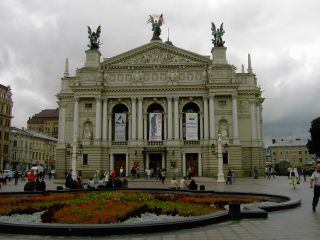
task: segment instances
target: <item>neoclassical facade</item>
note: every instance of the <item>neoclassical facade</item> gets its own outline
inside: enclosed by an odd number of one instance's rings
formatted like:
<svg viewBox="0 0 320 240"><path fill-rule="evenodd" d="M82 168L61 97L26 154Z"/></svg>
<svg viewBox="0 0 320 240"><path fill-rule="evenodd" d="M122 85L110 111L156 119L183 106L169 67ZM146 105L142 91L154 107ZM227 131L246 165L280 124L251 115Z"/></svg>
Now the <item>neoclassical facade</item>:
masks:
<svg viewBox="0 0 320 240"><path fill-rule="evenodd" d="M63 178L66 171L71 168L70 151L65 150L71 145L77 147L76 169L81 171L84 177L92 176L97 169L110 171L114 170L118 173L121 166L124 168L126 175L130 175L131 167L148 168L166 168L168 174L178 173L185 175L188 168L191 168L195 176L204 176L215 177L218 172L217 139L220 133L222 138L224 171L233 166L238 176L249 175L253 166L264 167L263 154L262 110L263 100L256 76L252 71L250 57L248 55L248 72L237 73L235 67L226 61L226 47L213 47L209 56L205 56L176 47L170 42L163 42L156 40L111 58L102 58L99 49L87 50L84 66L76 70L75 76L69 76L67 59L64 76L61 80L61 90L57 95L59 106L59 135L56 153L57 160L56 165L57 175Z"/></svg>

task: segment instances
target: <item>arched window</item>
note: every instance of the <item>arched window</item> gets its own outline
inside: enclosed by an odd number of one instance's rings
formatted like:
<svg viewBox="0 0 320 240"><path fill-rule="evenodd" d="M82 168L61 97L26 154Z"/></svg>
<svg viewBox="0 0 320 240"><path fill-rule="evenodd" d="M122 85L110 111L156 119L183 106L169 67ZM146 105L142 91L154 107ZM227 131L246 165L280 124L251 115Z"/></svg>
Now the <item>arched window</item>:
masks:
<svg viewBox="0 0 320 240"><path fill-rule="evenodd" d="M162 141L164 138L164 127L163 114L164 110L162 106L158 103L154 103L149 106L147 110L148 114L147 118L148 122L147 126L148 136L148 140L151 141Z"/></svg>
<svg viewBox="0 0 320 240"><path fill-rule="evenodd" d="M183 139L189 141L196 141L200 139L200 113L199 115L200 110L197 104L193 103L194 102L190 102L186 104L185 104L182 111L182 125L183 123L182 129L183 135Z"/></svg>
<svg viewBox="0 0 320 240"><path fill-rule="evenodd" d="M129 127L128 120L128 109L126 105L122 104L118 104L114 106L112 113L112 140L115 141L127 141L128 139L128 125Z"/></svg>

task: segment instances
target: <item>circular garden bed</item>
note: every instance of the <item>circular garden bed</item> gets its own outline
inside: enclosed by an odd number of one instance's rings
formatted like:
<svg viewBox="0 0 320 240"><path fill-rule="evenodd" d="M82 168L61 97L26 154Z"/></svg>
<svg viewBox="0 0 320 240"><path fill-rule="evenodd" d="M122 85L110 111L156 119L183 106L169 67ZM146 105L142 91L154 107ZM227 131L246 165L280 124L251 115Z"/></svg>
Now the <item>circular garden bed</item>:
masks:
<svg viewBox="0 0 320 240"><path fill-rule="evenodd" d="M259 212L257 207L244 212L243 216L248 217L261 216L261 209L270 210L276 210L275 206L282 206L291 202L289 198L282 196L242 193L219 193L208 191L204 192L190 191L179 191L134 189L132 190L74 191L65 192L53 191L33 194L21 193L1 193L0 198L0 216L30 215L35 214L41 219L36 223L7 221L0 217L0 232L7 232L29 234L66 235L90 235L123 234L152 231L159 231L180 228L187 228L224 221L230 218L228 206L235 203L246 204L250 206L259 206ZM146 221L132 221L136 218L146 218ZM299 200L287 206L300 205ZM166 218L160 217L158 221L154 221L157 216L166 216ZM146 214L152 216L153 220L149 220ZM269 204L263 206L264 202Z"/></svg>

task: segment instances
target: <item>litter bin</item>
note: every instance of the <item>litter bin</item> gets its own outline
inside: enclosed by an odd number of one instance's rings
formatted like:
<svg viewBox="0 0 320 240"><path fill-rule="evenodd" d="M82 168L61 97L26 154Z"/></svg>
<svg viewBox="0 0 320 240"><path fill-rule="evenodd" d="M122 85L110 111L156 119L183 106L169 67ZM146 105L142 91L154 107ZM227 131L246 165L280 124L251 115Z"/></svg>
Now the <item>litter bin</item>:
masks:
<svg viewBox="0 0 320 240"><path fill-rule="evenodd" d="M236 220L240 220L241 218L240 203L238 202L232 202L234 203L229 203L229 214L230 218Z"/></svg>

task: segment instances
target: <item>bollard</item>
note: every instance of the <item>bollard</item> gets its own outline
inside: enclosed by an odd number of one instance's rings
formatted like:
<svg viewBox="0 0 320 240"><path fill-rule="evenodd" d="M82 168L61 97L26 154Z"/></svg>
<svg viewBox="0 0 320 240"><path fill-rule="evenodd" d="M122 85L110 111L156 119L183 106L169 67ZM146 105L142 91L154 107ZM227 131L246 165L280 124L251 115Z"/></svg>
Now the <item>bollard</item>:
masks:
<svg viewBox="0 0 320 240"><path fill-rule="evenodd" d="M240 220L241 218L240 203L238 202L232 202L234 203L229 203L229 215L231 219L236 220Z"/></svg>

